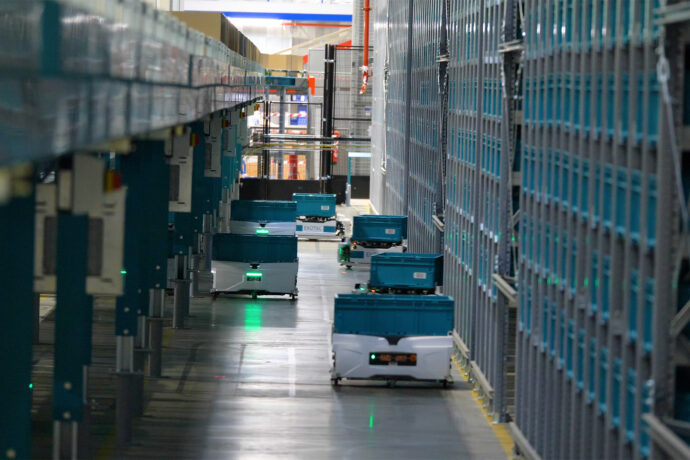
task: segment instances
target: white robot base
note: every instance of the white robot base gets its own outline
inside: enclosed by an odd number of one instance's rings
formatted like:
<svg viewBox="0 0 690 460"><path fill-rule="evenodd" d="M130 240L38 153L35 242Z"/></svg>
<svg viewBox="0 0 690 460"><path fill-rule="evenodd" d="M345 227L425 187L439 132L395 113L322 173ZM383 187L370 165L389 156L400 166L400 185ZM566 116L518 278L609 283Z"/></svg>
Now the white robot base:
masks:
<svg viewBox="0 0 690 460"><path fill-rule="evenodd" d="M289 295L294 299L298 293L296 283L297 283L298 261L277 263L255 263L220 261L212 261L213 285L211 292L216 296L221 293L231 293L250 294L254 297L261 295Z"/></svg>
<svg viewBox="0 0 690 460"><path fill-rule="evenodd" d="M331 371L331 382L336 384L343 379L385 380L391 382L402 380L433 381L440 382L445 386L452 382L451 373L451 354L453 345L452 336L425 336L403 337L395 342L385 337L363 335L333 333L332 338L333 367Z"/></svg>

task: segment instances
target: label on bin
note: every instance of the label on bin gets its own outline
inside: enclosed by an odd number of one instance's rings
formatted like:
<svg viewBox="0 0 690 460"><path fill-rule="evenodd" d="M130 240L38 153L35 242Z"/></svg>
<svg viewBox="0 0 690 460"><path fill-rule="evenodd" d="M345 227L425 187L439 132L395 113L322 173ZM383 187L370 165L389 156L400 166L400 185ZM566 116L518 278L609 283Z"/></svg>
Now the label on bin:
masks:
<svg viewBox="0 0 690 460"><path fill-rule="evenodd" d="M330 206L328 205L322 205L321 208L322 211L328 211L330 208Z"/></svg>
<svg viewBox="0 0 690 460"><path fill-rule="evenodd" d="M413 274L413 278L416 279L427 279L427 273L423 272L414 272Z"/></svg>
<svg viewBox="0 0 690 460"><path fill-rule="evenodd" d="M385 234L388 235L395 235L396 232L395 229L385 229Z"/></svg>

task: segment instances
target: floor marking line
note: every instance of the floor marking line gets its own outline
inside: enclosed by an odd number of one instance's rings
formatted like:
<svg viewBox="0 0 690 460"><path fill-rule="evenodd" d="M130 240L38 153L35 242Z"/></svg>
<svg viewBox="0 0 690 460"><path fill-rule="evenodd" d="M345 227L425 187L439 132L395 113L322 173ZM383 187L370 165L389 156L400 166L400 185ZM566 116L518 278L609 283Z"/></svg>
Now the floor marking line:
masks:
<svg viewBox="0 0 690 460"><path fill-rule="evenodd" d="M296 388L295 384L296 380L296 368L295 347L288 347L288 359L289 371L288 375L289 387L289 397L295 397L296 393Z"/></svg>
<svg viewBox="0 0 690 460"><path fill-rule="evenodd" d="M494 432L501 446L506 454L508 460L513 459L513 448L515 444L506 427L506 424L498 423L494 423L491 416L487 412L482 403L479 399L477 391L471 390L473 399L479 408L485 419ZM452 359L455 364L458 371L464 381L469 383L468 374L460 367L460 363L453 355Z"/></svg>

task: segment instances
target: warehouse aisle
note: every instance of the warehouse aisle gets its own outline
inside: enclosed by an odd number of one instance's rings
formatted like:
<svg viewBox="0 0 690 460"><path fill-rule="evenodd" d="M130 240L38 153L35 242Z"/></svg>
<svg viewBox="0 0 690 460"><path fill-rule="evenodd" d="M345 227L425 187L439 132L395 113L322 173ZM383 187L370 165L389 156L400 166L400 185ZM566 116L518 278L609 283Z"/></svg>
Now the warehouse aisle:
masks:
<svg viewBox="0 0 690 460"><path fill-rule="evenodd" d="M329 341L334 293L349 291L355 282L366 280L366 271L343 271L336 263L336 243L300 242L299 298L296 303L280 298L219 297L214 303L207 299L195 302L190 330L173 332L166 355L167 382L165 378L149 385L153 393L135 436L137 443L128 450L128 457L160 456L213 459L278 457L283 458L463 458L502 459L505 455L493 431L481 414L466 384L457 381L452 389L444 390L437 386L400 384L393 389L381 384L347 384L332 388L329 377Z"/></svg>

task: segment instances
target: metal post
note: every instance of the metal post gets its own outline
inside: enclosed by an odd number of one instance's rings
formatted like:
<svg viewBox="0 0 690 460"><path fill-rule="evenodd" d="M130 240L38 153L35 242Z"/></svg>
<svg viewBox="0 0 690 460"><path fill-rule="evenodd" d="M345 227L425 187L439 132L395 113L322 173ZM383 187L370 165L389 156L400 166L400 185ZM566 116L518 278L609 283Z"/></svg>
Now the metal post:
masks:
<svg viewBox="0 0 690 460"><path fill-rule="evenodd" d="M204 214L202 224L203 228L202 243L203 263L201 266L202 270L207 273L211 271L212 251L213 223L213 216L210 214Z"/></svg>
<svg viewBox="0 0 690 460"><path fill-rule="evenodd" d="M187 256L181 255L175 255L175 262L177 269L177 275L174 281L174 298L173 321L173 328L178 329L184 328L184 317L189 308L189 281L187 278Z"/></svg>
<svg viewBox="0 0 690 460"><path fill-rule="evenodd" d="M116 336L116 373L117 377L116 386L116 447L121 448L128 446L131 441L132 429L132 420L134 416L133 405L135 381L135 373L133 372L134 360L133 354L134 350L134 337L130 336Z"/></svg>
<svg viewBox="0 0 690 460"><path fill-rule="evenodd" d="M149 375L152 377L161 377L162 373L162 338L164 314L165 294L165 289L150 289L150 309L149 332L149 346L151 350L149 357Z"/></svg>
<svg viewBox="0 0 690 460"><path fill-rule="evenodd" d="M85 379L84 368L90 359L91 341L91 300L86 291L87 254L89 219L87 215L74 215L69 211L58 211L57 262L57 300L55 314L55 358L53 388L53 420L62 424L62 430L67 426L71 431L64 431L56 438L59 444L58 455L66 455L76 459L78 446L78 431L83 430L89 431L83 416L84 412Z"/></svg>
<svg viewBox="0 0 690 460"><path fill-rule="evenodd" d="M331 139L333 134L333 108L335 88L334 84L335 80L335 45L325 45L324 82L322 123L322 138ZM321 193L328 193L328 184L331 178L332 160L332 153L330 149L321 150L321 170L319 179ZM324 145L329 145L331 141L324 141Z"/></svg>
<svg viewBox="0 0 690 460"><path fill-rule="evenodd" d="M279 133L284 135L286 123L285 114L287 108L286 105L286 89L282 88L280 91L279 118ZM283 179L284 177L283 153L282 151L276 156L277 164L277 179Z"/></svg>
<svg viewBox="0 0 690 460"><path fill-rule="evenodd" d="M40 344L40 293L34 293L33 304L33 344Z"/></svg>
<svg viewBox="0 0 690 460"><path fill-rule="evenodd" d="M0 458L26 458L30 457L31 439L31 407L32 329L33 263L34 229L34 200L30 169L26 168L26 174L11 180L12 190L26 192L19 196L11 197L9 202L0 204L0 222L8 222L12 225L0 225L0 274L0 290L2 297L0 312L0 361L3 366L3 375L0 380Z"/></svg>
<svg viewBox="0 0 690 460"><path fill-rule="evenodd" d="M349 153L348 156L348 167L347 174L346 195L346 206L350 207L351 203L351 159Z"/></svg>

